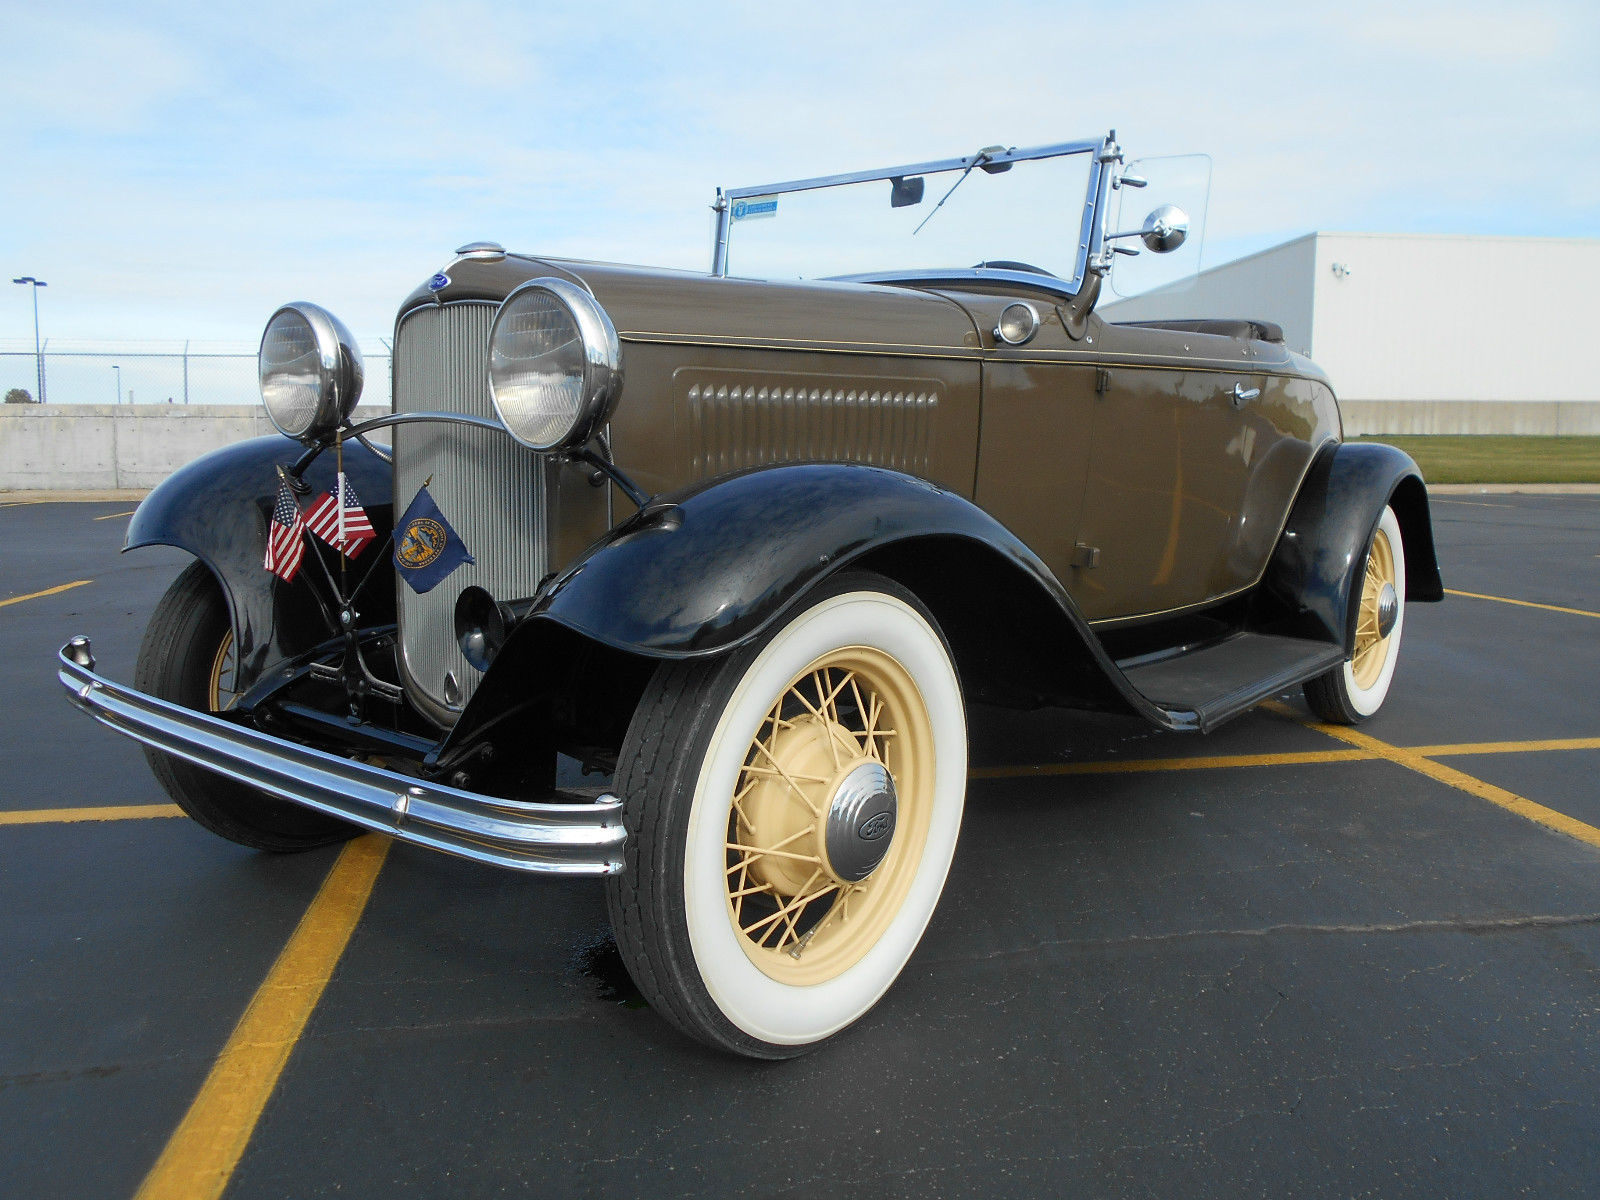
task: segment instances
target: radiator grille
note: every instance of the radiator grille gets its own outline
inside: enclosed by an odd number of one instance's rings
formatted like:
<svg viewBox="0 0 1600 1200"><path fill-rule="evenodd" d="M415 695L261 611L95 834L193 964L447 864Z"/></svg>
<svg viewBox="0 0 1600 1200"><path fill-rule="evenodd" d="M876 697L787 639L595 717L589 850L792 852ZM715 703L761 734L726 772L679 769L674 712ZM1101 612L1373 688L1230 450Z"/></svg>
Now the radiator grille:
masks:
<svg viewBox="0 0 1600 1200"><path fill-rule="evenodd" d="M531 596L548 569L543 458L503 434L439 422L395 427L395 499L397 516L429 478L428 490L473 557L427 594L417 595L403 582L397 582L401 661L407 685L436 719L449 723L472 693L481 676L460 654L453 632L454 605L462 589L476 584L501 601ZM394 411L442 411L494 418L487 382L488 336L496 306L479 302L421 308L406 317L397 331L394 353ZM447 688L447 676L454 676L455 689Z"/></svg>

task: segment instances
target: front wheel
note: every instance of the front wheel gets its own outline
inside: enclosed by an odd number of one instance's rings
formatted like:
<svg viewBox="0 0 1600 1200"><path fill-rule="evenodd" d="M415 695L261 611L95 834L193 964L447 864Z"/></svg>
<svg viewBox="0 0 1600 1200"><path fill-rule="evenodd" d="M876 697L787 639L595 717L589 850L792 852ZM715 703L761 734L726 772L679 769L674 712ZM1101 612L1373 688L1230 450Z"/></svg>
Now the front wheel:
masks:
<svg viewBox="0 0 1600 1200"><path fill-rule="evenodd" d="M885 578L852 572L826 585L804 610L751 646L711 662L668 663L659 668L637 710L623 746L616 781L628 834L625 872L608 880L608 905L620 952L642 994L673 1024L708 1045L758 1058L789 1058L849 1026L875 1004L907 963L932 915L953 856L964 803L967 752L965 718L959 683L938 626L914 597Z"/></svg>
<svg viewBox="0 0 1600 1200"><path fill-rule="evenodd" d="M215 578L204 564L196 561L183 571L157 605L142 641L135 676L138 690L204 712L223 712L238 698L234 683L238 662L227 605ZM356 830L348 824L276 798L166 753L146 746L145 755L157 779L184 812L213 833L253 848L275 851L302 850L350 837Z"/></svg>
<svg viewBox="0 0 1600 1200"><path fill-rule="evenodd" d="M1309 705L1325 722L1353 725L1377 712L1384 701L1393 678L1401 642L1405 611L1406 569L1403 539L1393 508L1385 507L1369 546L1355 602L1357 606L1355 643L1352 655L1346 662L1305 683L1304 692Z"/></svg>

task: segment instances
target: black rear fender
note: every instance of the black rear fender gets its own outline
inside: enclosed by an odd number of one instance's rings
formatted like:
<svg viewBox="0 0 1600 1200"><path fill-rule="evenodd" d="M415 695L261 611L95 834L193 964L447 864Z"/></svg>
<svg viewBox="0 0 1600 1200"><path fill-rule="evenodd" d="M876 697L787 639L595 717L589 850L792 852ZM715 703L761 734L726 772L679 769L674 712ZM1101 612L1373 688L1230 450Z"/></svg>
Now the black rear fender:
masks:
<svg viewBox="0 0 1600 1200"><path fill-rule="evenodd" d="M1427 602L1441 600L1444 594L1434 546L1427 492L1418 466L1402 450L1380 443L1335 443L1320 452L1305 479L1270 563L1259 594L1257 624L1285 627L1305 636L1338 642L1349 652L1353 649L1356 614L1352 599L1353 585L1386 505L1393 508L1401 528L1407 569L1406 600Z"/></svg>

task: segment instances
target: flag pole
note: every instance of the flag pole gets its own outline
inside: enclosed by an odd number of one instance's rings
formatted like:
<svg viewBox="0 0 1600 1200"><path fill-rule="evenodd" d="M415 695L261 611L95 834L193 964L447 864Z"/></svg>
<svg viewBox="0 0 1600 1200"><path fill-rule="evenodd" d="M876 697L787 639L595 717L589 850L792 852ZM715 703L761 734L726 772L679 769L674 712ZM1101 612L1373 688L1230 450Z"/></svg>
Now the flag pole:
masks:
<svg viewBox="0 0 1600 1200"><path fill-rule="evenodd" d="M339 578L339 591L342 600L345 595L347 550L345 510L345 476L343 462L343 436L336 436L336 494L335 492L340 573ZM349 601L343 601L347 606Z"/></svg>
<svg viewBox="0 0 1600 1200"><path fill-rule="evenodd" d="M274 464L281 484L286 490L298 517L302 519L300 536L304 544L304 554L313 558L342 609L344 602L335 583L309 530L303 523L303 514L289 474L283 464ZM308 582L309 590L333 629L341 629L341 623L329 609L326 602L316 586Z"/></svg>

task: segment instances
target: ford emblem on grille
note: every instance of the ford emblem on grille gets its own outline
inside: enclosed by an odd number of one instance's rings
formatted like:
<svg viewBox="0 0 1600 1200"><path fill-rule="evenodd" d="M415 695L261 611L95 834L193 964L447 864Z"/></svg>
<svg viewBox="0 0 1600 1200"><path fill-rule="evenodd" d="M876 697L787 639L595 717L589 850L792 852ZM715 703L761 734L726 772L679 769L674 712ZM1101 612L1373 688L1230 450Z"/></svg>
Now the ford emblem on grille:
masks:
<svg viewBox="0 0 1600 1200"><path fill-rule="evenodd" d="M451 282L450 278L446 273L441 272L433 275L429 280L427 285L430 290L437 292L448 286Z"/></svg>

